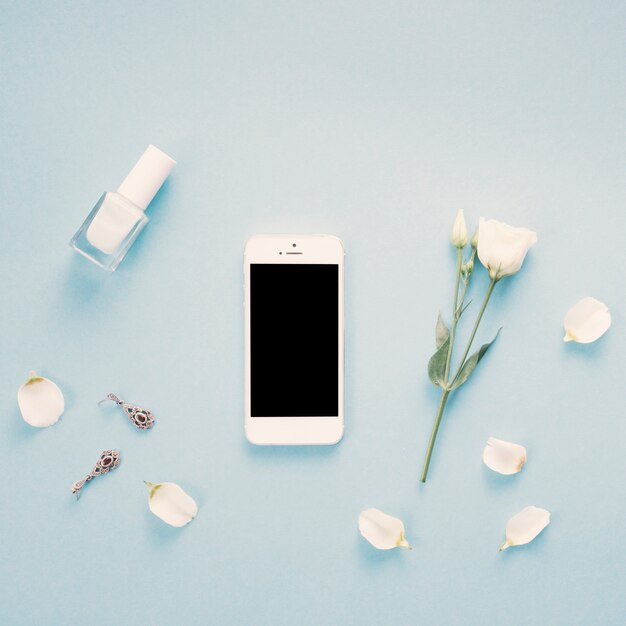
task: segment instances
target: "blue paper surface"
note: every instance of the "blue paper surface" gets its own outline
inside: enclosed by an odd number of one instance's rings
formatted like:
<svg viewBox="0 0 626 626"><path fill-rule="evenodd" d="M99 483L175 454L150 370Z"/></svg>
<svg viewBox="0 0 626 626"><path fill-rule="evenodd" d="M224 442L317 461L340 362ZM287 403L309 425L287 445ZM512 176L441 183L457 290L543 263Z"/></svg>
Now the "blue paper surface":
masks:
<svg viewBox="0 0 626 626"><path fill-rule="evenodd" d="M191 624L326 625L620 624L624 615L626 416L623 399L626 207L626 83L624 79L626 8L623 2L391 2L324 1L314 2L2 2L0 26L0 410L1 495L0 518L0 622L5 625ZM252 233L332 233L344 240L346 255L346 435L331 448L255 448L244 441L243 428L242 251ZM449 238L452 220L462 206L472 226L481 214L538 231L539 239L520 274L499 284L477 339L489 339L504 325L498 341L447 409L426 486L417 483L439 395L426 376L438 309L450 320L454 257ZM76 254L66 245L104 189L115 189L150 142L173 156L179 163L148 211L151 221L116 273L109 275ZM56 426L38 431L21 421L15 393L31 368L57 382L66 394L66 412ZM614 326L594 345L562 344L562 315L587 294L609 304ZM144 480L178 482L200 505L199 516L183 530L168 527L149 512ZM403 519L414 551L377 552L358 535L358 512L372 505ZM498 554L507 519L530 503L552 511L552 523L532 544ZM503 478L481 464L482 449L489 435L520 443L528 448L528 463L519 475ZM122 450L121 467L87 486L78 504L69 491L108 447ZM112 403L96 405L109 391L155 412L154 431L139 433ZM487 281L479 267L467 318L474 316Z"/></svg>

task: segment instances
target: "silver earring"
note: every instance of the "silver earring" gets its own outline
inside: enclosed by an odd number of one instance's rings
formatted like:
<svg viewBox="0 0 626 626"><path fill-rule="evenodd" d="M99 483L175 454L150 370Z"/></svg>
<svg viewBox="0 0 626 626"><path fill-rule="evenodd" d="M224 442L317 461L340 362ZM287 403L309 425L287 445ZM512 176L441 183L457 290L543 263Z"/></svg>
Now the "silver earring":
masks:
<svg viewBox="0 0 626 626"><path fill-rule="evenodd" d="M120 453L115 450L107 450L102 452L100 457L96 464L91 471L85 478L74 483L72 487L72 493L75 494L77 499L80 497L81 490L86 483L98 476L109 472L118 467L120 460Z"/></svg>
<svg viewBox="0 0 626 626"><path fill-rule="evenodd" d="M154 418L151 411L126 403L118 398L115 394L109 393L105 399L101 400L98 404L110 400L121 406L127 416L138 429L151 429L154 425Z"/></svg>

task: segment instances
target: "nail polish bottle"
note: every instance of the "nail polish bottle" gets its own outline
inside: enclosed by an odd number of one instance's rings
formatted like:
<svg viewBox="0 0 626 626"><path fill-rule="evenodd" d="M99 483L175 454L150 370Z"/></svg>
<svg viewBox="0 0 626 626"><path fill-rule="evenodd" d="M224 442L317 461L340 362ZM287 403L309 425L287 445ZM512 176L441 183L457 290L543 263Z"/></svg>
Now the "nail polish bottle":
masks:
<svg viewBox="0 0 626 626"><path fill-rule="evenodd" d="M141 231L149 220L144 212L168 176L176 162L163 152L154 146L150 145L115 192L105 192L99 200L70 242L72 248L102 268L111 272L115 270Z"/></svg>

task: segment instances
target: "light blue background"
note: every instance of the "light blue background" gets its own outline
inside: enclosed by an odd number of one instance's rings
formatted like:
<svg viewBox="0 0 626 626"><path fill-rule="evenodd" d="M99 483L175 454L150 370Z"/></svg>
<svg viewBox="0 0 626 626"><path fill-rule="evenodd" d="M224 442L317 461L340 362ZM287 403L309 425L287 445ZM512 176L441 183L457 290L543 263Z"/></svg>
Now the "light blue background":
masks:
<svg viewBox="0 0 626 626"><path fill-rule="evenodd" d="M623 2L234 1L210 2L4 2L1 7L0 438L0 621L6 625L189 624L329 625L336 624L619 624L624 612L626 421L623 398L626 169L626 7ZM331 448L254 448L243 438L242 250L250 234L271 232L337 234L346 247L346 438ZM417 482L438 398L425 373L438 308L449 317L454 254L447 237L457 208L464 207L472 224L482 215L537 229L540 238L521 274L499 285L478 338L489 339L501 324L505 329L474 378L449 405L426 486ZM104 189L114 189L149 142L176 157L179 165L149 210L151 222L116 273L110 276L72 252L66 244ZM55 379L66 393L66 413L55 427L36 431L21 421L14 395L30 368ZM143 480L179 482L200 504L199 517L183 530L171 529L149 513ZM563 345L562 316L586 294L609 303L614 327L594 346ZM373 505L404 519L413 552L376 552L357 534L358 513ZM529 503L550 509L553 522L532 545L498 554L507 519ZM529 462L520 475L502 478L482 466L482 448L491 435L527 445ZM155 411L158 425L149 433L137 433L113 405L95 405L109 390ZM77 504L69 492L107 446L122 449L123 463L117 471L90 484ZM473 295L479 299L486 282L481 268Z"/></svg>

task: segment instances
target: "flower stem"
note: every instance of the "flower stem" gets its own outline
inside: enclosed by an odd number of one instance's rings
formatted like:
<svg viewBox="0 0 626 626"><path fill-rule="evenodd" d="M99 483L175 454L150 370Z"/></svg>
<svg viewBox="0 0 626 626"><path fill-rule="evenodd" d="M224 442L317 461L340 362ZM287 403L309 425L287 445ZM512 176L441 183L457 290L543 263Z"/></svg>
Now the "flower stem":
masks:
<svg viewBox="0 0 626 626"><path fill-rule="evenodd" d="M452 380L451 386L453 385L460 373L471 348L474 339L479 325L488 303L495 287L497 283L497 279L492 279L487 290L485 297L471 333L469 340L462 358L461 359L457 371Z"/></svg>
<svg viewBox="0 0 626 626"><path fill-rule="evenodd" d="M467 345L457 370L451 382L448 382L449 368L452 351L452 346L458 320L457 312L459 279L460 273L457 276L457 285L455 290L454 317L451 335L450 347L447 360L446 369L445 386L442 390L442 394L435 418L435 420L428 445L426 456L422 472L421 482L425 484L427 476L435 442L448 398L452 391L452 388L465 362L470 350L478 328L496 284L499 281L492 279L490 283L473 328ZM463 304L466 291L469 280L469 275L465 280L461 300L461 307Z"/></svg>
<svg viewBox="0 0 626 626"><path fill-rule="evenodd" d="M458 311L458 299L461 273L462 257L462 249L457 247L457 256L456 277L454 293L453 320L450 336L450 340L445 367L444 380L447 385L447 383L449 374L454 342L458 320L457 309Z"/></svg>
<svg viewBox="0 0 626 626"><path fill-rule="evenodd" d="M448 397L451 392L447 389L443 389L439 405L435 419L428 446L425 460L422 472L421 482L425 483L428 472L432 454L436 438Z"/></svg>
<svg viewBox="0 0 626 626"><path fill-rule="evenodd" d="M458 310L459 312L458 317L460 318L461 311L463 310L465 298L469 282L471 277L471 273L469 273L464 279L463 289L462 290L460 302L458 306ZM476 249L473 249L472 253L470 257L469 262L473 264L475 259L476 253ZM455 315L456 318L456 312Z"/></svg>

